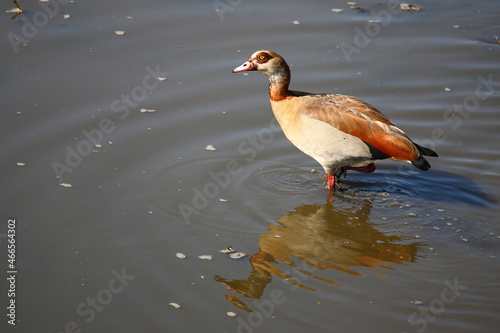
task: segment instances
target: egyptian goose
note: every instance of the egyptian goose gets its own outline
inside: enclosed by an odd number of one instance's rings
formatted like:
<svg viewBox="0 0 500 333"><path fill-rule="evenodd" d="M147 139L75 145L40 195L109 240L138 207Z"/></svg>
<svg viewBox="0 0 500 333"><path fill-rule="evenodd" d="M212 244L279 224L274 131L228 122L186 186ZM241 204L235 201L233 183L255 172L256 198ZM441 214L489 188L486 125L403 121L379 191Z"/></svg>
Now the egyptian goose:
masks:
<svg viewBox="0 0 500 333"><path fill-rule="evenodd" d="M431 166L423 156L439 156L432 150L418 145L412 142L403 131L394 125L379 111L371 105L354 97L337 94L313 94L288 90L291 76L289 67L281 56L269 50L259 50L240 66L234 69L232 73L256 70L269 76L269 91L272 110L286 137L299 149L319 162L328 176L327 187L334 190L337 179L349 169L369 173L375 170L374 161L389 159L408 162L421 170L428 170Z"/></svg>

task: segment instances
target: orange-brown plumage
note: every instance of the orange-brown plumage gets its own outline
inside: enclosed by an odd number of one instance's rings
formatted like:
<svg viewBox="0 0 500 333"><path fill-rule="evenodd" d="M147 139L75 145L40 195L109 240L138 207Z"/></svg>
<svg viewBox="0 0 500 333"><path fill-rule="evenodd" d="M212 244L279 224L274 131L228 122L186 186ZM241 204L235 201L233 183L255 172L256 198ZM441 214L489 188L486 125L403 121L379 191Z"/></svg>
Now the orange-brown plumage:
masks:
<svg viewBox="0 0 500 333"><path fill-rule="evenodd" d="M333 188L335 184L335 175L341 175L347 168L365 172L373 172L375 168L372 162L383 159L392 159L410 162L421 170L429 169L430 165L423 156L438 156L435 152L427 148L421 147L413 143L404 132L391 123L383 114L371 105L354 97L336 94L311 94L289 90L290 76L290 69L282 57L271 51L261 50L256 52L243 64L232 71L235 72L257 70L269 76L269 93L273 112L288 139L298 148L318 161L323 167L328 176L328 187Z"/></svg>
<svg viewBox="0 0 500 333"><path fill-rule="evenodd" d="M329 124L342 131L357 137L375 148L397 160L410 161L414 160L419 157L419 152L417 148L405 134L393 124L379 111L369 104L354 97L342 95L321 95L316 102L305 108L310 116Z"/></svg>

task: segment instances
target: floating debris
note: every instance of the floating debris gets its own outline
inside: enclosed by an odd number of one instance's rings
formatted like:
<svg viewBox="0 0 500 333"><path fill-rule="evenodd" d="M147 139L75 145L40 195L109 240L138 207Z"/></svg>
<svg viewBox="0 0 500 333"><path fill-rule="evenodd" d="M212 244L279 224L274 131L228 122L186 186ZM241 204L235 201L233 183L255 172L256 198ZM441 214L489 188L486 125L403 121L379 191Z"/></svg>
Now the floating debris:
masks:
<svg viewBox="0 0 500 333"><path fill-rule="evenodd" d="M22 162L19 162L15 165L19 166L24 167L26 164Z"/></svg>
<svg viewBox="0 0 500 333"><path fill-rule="evenodd" d="M409 213L408 216L412 217L416 217L417 215L414 213Z"/></svg>
<svg viewBox="0 0 500 333"><path fill-rule="evenodd" d="M452 91L451 90L450 88L446 87L443 89L448 92ZM442 209L441 211L443 211Z"/></svg>
<svg viewBox="0 0 500 333"><path fill-rule="evenodd" d="M170 303L169 304L169 305L177 309L179 309L181 307L178 303L172 302Z"/></svg>
<svg viewBox="0 0 500 333"><path fill-rule="evenodd" d="M204 260L212 260L212 256L210 255L201 255L197 258Z"/></svg>
<svg viewBox="0 0 500 333"><path fill-rule="evenodd" d="M235 250L231 247L233 246L229 246L225 249L223 249L217 252L228 254L229 253L235 252Z"/></svg>
<svg viewBox="0 0 500 333"><path fill-rule="evenodd" d="M186 257L186 255L182 253L176 253L176 257L180 259L185 259Z"/></svg>
<svg viewBox="0 0 500 333"><path fill-rule="evenodd" d="M412 300L411 303L417 305L421 305L424 303L422 301L416 300Z"/></svg>
<svg viewBox="0 0 500 333"><path fill-rule="evenodd" d="M212 145L208 145L204 148L207 150L210 151L214 151L217 149Z"/></svg>
<svg viewBox="0 0 500 333"><path fill-rule="evenodd" d="M365 10L364 8L357 6L351 6L350 8L359 12L364 12Z"/></svg>
<svg viewBox="0 0 500 333"><path fill-rule="evenodd" d="M344 11L344 9L343 9L334 8L330 10L335 13L339 13Z"/></svg>
<svg viewBox="0 0 500 333"><path fill-rule="evenodd" d="M167 79L166 77L158 77L159 82L160 81L163 81Z"/></svg>
<svg viewBox="0 0 500 333"><path fill-rule="evenodd" d="M233 312L229 311L231 312L227 312L227 316L232 317L238 316L237 315L237 313Z"/></svg>
<svg viewBox="0 0 500 333"><path fill-rule="evenodd" d="M144 109L144 108L139 111L142 113L151 113L156 112L156 110L152 110Z"/></svg>
<svg viewBox="0 0 500 333"><path fill-rule="evenodd" d="M102 148L102 146L103 145L99 144L94 145L97 147L95 148Z"/></svg>
<svg viewBox="0 0 500 333"><path fill-rule="evenodd" d="M14 9L7 10L6 13L15 13L19 14L25 12L21 9L23 8L12 8Z"/></svg>
<svg viewBox="0 0 500 333"><path fill-rule="evenodd" d="M59 185L63 187L70 188L72 187L72 185L67 183L60 183Z"/></svg>
<svg viewBox="0 0 500 333"><path fill-rule="evenodd" d="M70 14L63 14L63 18L65 19L69 19L70 18Z"/></svg>
<svg viewBox="0 0 500 333"><path fill-rule="evenodd" d="M115 31L115 34L119 36L123 36L125 33L125 31Z"/></svg>
<svg viewBox="0 0 500 333"><path fill-rule="evenodd" d="M423 9L423 7L418 5L405 3L402 3L401 2L400 7L402 10L413 11L419 11Z"/></svg>
<svg viewBox="0 0 500 333"><path fill-rule="evenodd" d="M494 36L489 36L486 38L480 38L479 40L485 43L494 44L500 44L500 35L492 35Z"/></svg>
<svg viewBox="0 0 500 333"><path fill-rule="evenodd" d="M300 22L298 20L294 20L293 23L295 25L300 25Z"/></svg>
<svg viewBox="0 0 500 333"><path fill-rule="evenodd" d="M247 256L248 255L242 252L237 252L229 254L230 258L235 259L239 259Z"/></svg>
<svg viewBox="0 0 500 333"><path fill-rule="evenodd" d="M222 202L227 202L227 199L220 198L219 201Z"/></svg>

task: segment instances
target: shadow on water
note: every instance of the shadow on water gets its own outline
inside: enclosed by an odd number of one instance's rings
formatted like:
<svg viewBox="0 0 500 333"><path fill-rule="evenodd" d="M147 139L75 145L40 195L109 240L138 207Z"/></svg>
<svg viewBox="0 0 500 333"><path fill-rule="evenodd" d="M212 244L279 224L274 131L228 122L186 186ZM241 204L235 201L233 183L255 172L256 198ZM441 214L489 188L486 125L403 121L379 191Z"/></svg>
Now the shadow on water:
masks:
<svg viewBox="0 0 500 333"><path fill-rule="evenodd" d="M341 183L339 191L348 194L350 190L372 192L384 192L393 195L424 199L424 200L436 202L448 202L478 207L491 205L497 202L492 199L475 183L469 179L464 177L438 170L430 170L426 172L407 170L402 171L392 168L385 168L368 175L352 172L345 178L341 178Z"/></svg>
<svg viewBox="0 0 500 333"><path fill-rule="evenodd" d="M246 279L229 280L220 276L215 276L215 281L222 283L235 294L229 294L225 297L234 305L247 311L253 311L239 299L238 295L253 299L261 298L266 287L275 276L289 282L293 288L302 288L314 291L307 283L312 278L334 285L341 285L330 278L324 277L321 271L332 270L356 276L363 276L359 268L386 269L394 269L393 264L403 264L415 261L420 246L416 241L409 241L398 235L388 235L378 230L369 220L372 204L369 200L347 199L338 201L333 205L304 205L276 220L279 224L270 224L266 233L261 234L259 240L259 251L250 257L251 271Z"/></svg>

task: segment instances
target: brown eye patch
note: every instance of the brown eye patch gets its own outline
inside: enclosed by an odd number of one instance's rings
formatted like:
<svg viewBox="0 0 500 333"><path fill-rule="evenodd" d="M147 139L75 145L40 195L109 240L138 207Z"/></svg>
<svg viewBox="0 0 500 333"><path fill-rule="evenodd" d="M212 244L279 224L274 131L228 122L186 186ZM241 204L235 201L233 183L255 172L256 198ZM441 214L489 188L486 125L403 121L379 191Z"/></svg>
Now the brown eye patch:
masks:
<svg viewBox="0 0 500 333"><path fill-rule="evenodd" d="M267 53L263 53L265 52L258 54L257 57L256 57L259 63L266 63L270 58L271 60L271 56Z"/></svg>

